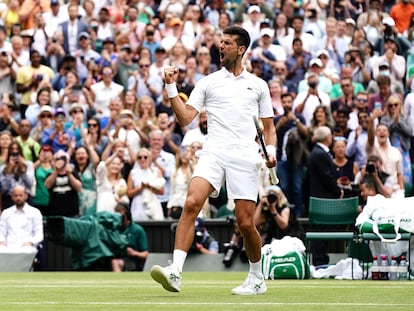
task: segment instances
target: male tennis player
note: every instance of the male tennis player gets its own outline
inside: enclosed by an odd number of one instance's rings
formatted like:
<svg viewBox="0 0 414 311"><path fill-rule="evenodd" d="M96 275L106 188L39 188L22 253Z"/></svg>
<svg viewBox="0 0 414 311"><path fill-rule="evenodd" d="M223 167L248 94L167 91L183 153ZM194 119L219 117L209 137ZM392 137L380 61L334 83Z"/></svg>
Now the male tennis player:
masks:
<svg viewBox="0 0 414 311"><path fill-rule="evenodd" d="M233 26L225 29L219 48L222 69L205 77L197 83L186 104L181 101L175 83L178 72L178 68L170 67L165 69L166 90L179 123L183 126L189 124L205 106L208 117L208 135L188 188L187 199L177 227L173 260L168 267L152 266L151 277L169 291L176 292L180 291L182 269L189 249L193 241L195 220L208 196L218 194L225 179L229 198L235 200L235 214L239 228L244 239L245 246L250 265L249 273L244 283L231 291L235 295L252 295L265 293L267 289L261 270L261 240L253 220L258 192L258 171L263 160L258 152L258 146L255 141L256 133L253 116L258 116L263 121L265 139L269 156L266 165L273 168L276 164L275 153L276 136L273 120L273 111L268 87L264 81L248 72L242 64L242 58L250 44L249 33L242 28Z"/></svg>

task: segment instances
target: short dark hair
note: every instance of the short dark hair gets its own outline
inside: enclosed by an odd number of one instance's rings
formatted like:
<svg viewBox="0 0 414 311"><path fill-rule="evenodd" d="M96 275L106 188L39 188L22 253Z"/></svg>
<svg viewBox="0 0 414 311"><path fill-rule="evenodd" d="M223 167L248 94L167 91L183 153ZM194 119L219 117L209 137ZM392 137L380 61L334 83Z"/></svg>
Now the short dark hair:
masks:
<svg viewBox="0 0 414 311"><path fill-rule="evenodd" d="M385 85L391 85L391 80L389 76L383 75L378 75L376 81L378 85L378 86Z"/></svg>
<svg viewBox="0 0 414 311"><path fill-rule="evenodd" d="M234 35L238 36L236 41L238 46L245 46L247 52L247 50L250 45L251 41L249 33L243 28L236 26L232 26L228 27L223 30L223 34Z"/></svg>
<svg viewBox="0 0 414 311"><path fill-rule="evenodd" d="M119 203L114 207L115 212L124 212L126 217L128 221L132 221L132 217L130 209L127 205L123 203Z"/></svg>
<svg viewBox="0 0 414 311"><path fill-rule="evenodd" d="M293 94L292 94L288 92L285 93L284 92L281 96L282 101L284 98L289 97L293 100L294 98Z"/></svg>

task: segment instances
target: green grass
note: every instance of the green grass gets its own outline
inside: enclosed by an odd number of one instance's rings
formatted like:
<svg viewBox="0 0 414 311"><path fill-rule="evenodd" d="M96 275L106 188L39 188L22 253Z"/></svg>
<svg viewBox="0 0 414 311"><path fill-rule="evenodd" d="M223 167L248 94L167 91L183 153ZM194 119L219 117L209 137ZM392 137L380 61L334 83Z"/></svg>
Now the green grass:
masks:
<svg viewBox="0 0 414 311"><path fill-rule="evenodd" d="M414 282L382 281L298 280L287 280L267 281L268 291L265 295L240 297L231 295L231 289L241 283L247 273L233 272L184 272L181 293L172 293L164 291L158 284L154 283L147 272L141 273L80 273L70 272L42 273L0 273L0 310L113 310L195 310L199 311L232 310L301 310L376 310L414 310Z"/></svg>

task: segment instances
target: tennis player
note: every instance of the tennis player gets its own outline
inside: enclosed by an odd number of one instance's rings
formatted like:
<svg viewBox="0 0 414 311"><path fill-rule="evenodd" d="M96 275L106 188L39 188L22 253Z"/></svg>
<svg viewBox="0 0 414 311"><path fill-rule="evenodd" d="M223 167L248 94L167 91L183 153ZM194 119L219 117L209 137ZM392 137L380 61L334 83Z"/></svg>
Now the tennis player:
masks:
<svg viewBox="0 0 414 311"><path fill-rule="evenodd" d="M251 42L247 31L240 27L232 26L225 29L219 46L222 69L203 78L197 83L186 104L181 101L175 83L179 70L175 67L165 68L166 90L179 123L184 126L190 123L204 107L208 117L208 134L189 185L186 202L177 227L173 259L166 268L156 265L151 268L151 277L169 291L180 292L182 270L189 249L193 241L195 220L208 196L218 195L220 188L225 180L229 198L235 201L235 214L244 242L250 265L248 276L243 284L233 289L232 293L238 295L253 295L265 293L267 289L261 270L261 240L254 224L254 214L258 192L258 171L263 160L258 151L259 147L255 140L256 130L253 120L253 116L261 118L264 128L265 141L269 155L266 165L271 169L276 165L275 154L276 135L273 120L273 111L268 87L264 81L248 72L242 64L242 59Z"/></svg>

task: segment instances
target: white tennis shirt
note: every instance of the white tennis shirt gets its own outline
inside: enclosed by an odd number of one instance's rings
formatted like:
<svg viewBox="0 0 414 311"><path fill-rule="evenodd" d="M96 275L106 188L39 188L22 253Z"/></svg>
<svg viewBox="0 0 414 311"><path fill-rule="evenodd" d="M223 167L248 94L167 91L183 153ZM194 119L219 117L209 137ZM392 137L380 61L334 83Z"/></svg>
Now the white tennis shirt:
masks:
<svg viewBox="0 0 414 311"><path fill-rule="evenodd" d="M236 77L226 69L222 69L207 76L199 80L196 84L191 94L187 103L199 111L205 108L208 116L208 133L206 141L203 146L203 150L216 152L223 148L229 149L235 146L241 147L256 148L257 146L255 139L257 133L252 116L263 118L274 117L268 85L265 81L250 73L244 68L243 72L237 77Z"/></svg>

